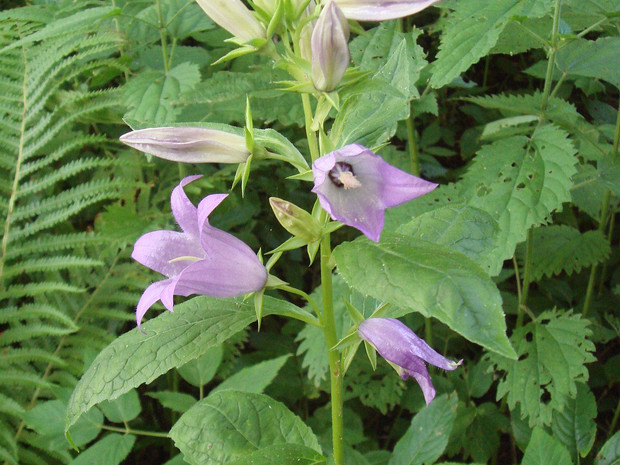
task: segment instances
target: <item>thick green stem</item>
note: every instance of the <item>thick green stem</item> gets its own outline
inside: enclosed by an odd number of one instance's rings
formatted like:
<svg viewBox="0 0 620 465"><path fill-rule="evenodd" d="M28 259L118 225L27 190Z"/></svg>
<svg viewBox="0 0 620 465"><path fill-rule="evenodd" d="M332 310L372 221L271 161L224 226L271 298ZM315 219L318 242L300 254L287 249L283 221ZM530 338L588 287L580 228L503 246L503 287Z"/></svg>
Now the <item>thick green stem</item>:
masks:
<svg viewBox="0 0 620 465"><path fill-rule="evenodd" d="M406 121L408 140L408 144L409 152L411 163L411 171L415 176L419 176L420 172L420 166L418 149L417 144L417 135L415 129L413 114L413 108L414 107L410 106L410 114Z"/></svg>
<svg viewBox="0 0 620 465"><path fill-rule="evenodd" d="M541 106L541 121L545 120L545 113L547 109L551 89L554 66L555 66L555 58L558 48L558 35L561 4L561 0L556 0L555 2L553 23L551 41L551 45L549 53L547 71L546 73Z"/></svg>
<svg viewBox="0 0 620 465"><path fill-rule="evenodd" d="M333 308L333 294L331 264L331 250L330 237L327 233L323 238L320 246L321 280L324 332L327 344L330 373L331 395L332 425L333 453L335 465L344 465L343 438L343 374L340 353L336 350L331 350L338 342L336 331Z"/></svg>
<svg viewBox="0 0 620 465"><path fill-rule="evenodd" d="M157 432L141 430L132 429L128 427L124 428L117 427L105 425L99 425L101 429L109 431L117 432L125 434L131 434L141 436L146 436L162 438L167 438L169 437L168 433L164 432Z"/></svg>
<svg viewBox="0 0 620 465"><path fill-rule="evenodd" d="M165 73L167 74L169 70L169 63L167 53L167 40L166 33L164 25L162 10L161 5L161 0L156 0L156 2L158 13L159 28L160 36Z"/></svg>
<svg viewBox="0 0 620 465"><path fill-rule="evenodd" d="M320 157L319 150L316 134L311 129L313 118L313 114L310 102L310 98L308 94L305 93L301 95L303 105L305 120L305 128L312 161L314 161Z"/></svg>

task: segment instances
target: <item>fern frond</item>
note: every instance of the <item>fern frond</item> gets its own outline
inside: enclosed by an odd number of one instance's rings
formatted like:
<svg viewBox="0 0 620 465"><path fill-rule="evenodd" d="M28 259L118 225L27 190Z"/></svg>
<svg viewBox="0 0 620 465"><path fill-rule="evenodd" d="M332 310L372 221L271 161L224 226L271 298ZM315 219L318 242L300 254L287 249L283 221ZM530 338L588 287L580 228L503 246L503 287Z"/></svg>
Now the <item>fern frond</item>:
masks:
<svg viewBox="0 0 620 465"><path fill-rule="evenodd" d="M0 290L0 299L14 298L28 296L32 297L51 292L63 292L76 293L85 292L86 289L68 284L64 282L52 281L37 283L32 283L23 285L19 284L13 285L5 290Z"/></svg>
<svg viewBox="0 0 620 465"><path fill-rule="evenodd" d="M46 381L36 374L24 372L20 370L3 370L3 375L0 379L0 386L30 386L38 388L48 388L52 387L51 383Z"/></svg>
<svg viewBox="0 0 620 465"><path fill-rule="evenodd" d="M0 394L0 412L5 413L12 416L19 417L25 410L17 401L1 393Z"/></svg>
<svg viewBox="0 0 620 465"><path fill-rule="evenodd" d="M62 358L52 353L50 353L42 349L31 348L23 349L9 349L4 350L1 358L0 359L0 367L23 363L34 362L48 363L49 364L58 367L65 367L66 363Z"/></svg>
<svg viewBox="0 0 620 465"><path fill-rule="evenodd" d="M10 322L27 322L34 320L46 319L50 321L55 321L64 325L67 329L77 330L78 328L75 324L72 319L53 306L41 304L30 304L19 307L9 307L0 312L0 324L6 324Z"/></svg>
<svg viewBox="0 0 620 465"><path fill-rule="evenodd" d="M89 245L100 245L109 241L109 239L91 232L77 233L59 235L51 237L38 238L23 244L18 244L12 245L6 256L7 260L22 256L26 256L41 253L57 252L57 251L80 248Z"/></svg>
<svg viewBox="0 0 620 465"><path fill-rule="evenodd" d="M5 279L20 275L27 273L51 271L66 269L91 268L102 266L104 263L100 260L77 256L65 255L66 256L47 257L37 258L23 261L15 266L5 266L4 275Z"/></svg>
<svg viewBox="0 0 620 465"><path fill-rule="evenodd" d="M76 331L71 329L48 325L38 324L29 324L28 326L16 327L4 331L0 340L0 346L8 346L8 345L40 337L52 337L63 336Z"/></svg>

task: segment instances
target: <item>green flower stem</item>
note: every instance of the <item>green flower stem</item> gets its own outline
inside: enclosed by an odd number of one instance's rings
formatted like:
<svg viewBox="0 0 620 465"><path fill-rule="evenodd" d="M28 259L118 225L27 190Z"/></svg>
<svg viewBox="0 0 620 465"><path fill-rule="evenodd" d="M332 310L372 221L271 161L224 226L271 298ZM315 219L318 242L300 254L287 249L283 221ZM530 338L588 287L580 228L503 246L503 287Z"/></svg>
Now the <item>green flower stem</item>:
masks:
<svg viewBox="0 0 620 465"><path fill-rule="evenodd" d="M335 465L344 465L343 438L343 373L340 355L337 350L329 350L338 343L336 331L333 308L333 295L331 263L332 256L331 252L330 235L328 234L323 237L320 247L321 281L324 332L327 344L330 372L331 394L332 426L333 453Z"/></svg>
<svg viewBox="0 0 620 465"><path fill-rule="evenodd" d="M312 162L319 158L319 149L316 134L311 129L313 118L312 114L313 114L310 102L309 94L303 93L301 97L304 111L305 121L305 128L311 156Z"/></svg>
<svg viewBox="0 0 620 465"><path fill-rule="evenodd" d="M105 425L99 425L101 429L126 434L130 434L142 436L146 436L162 438L169 438L168 433L162 432L157 432L141 430L132 429L128 427L124 428L117 427Z"/></svg>
<svg viewBox="0 0 620 465"><path fill-rule="evenodd" d="M315 312L319 320L313 321L311 320L305 321L309 324L322 328L322 313L320 309L312 297L305 292L299 289L295 288L291 286L286 285L279 288L282 290L302 297L305 299Z"/></svg>
<svg viewBox="0 0 620 465"><path fill-rule="evenodd" d="M614 434L617 423L620 416L620 398L614 412L614 414L609 430L607 437L611 437L613 433Z"/></svg>
<svg viewBox="0 0 620 465"><path fill-rule="evenodd" d="M420 175L420 165L418 149L417 144L417 135L415 130L413 114L413 108L411 103L410 108L410 112L409 116L406 121L409 153L411 162L411 171L413 175L418 176Z"/></svg>
<svg viewBox="0 0 620 465"><path fill-rule="evenodd" d="M160 38L162 46L162 52L165 72L167 75L169 71L169 63L167 53L167 41L163 19L163 16L161 6L161 0L156 0L158 14Z"/></svg>

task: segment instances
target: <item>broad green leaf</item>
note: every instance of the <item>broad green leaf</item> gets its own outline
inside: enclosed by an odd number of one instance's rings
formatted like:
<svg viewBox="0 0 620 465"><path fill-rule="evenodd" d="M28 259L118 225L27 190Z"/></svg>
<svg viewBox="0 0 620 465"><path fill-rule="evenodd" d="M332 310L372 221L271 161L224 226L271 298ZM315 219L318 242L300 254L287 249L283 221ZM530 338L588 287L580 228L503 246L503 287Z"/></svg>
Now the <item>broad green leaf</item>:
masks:
<svg viewBox="0 0 620 465"><path fill-rule="evenodd" d="M289 358L291 354L288 354L277 358L259 363L250 367L243 368L238 372L229 377L223 382L214 388L211 393L227 390L232 390L248 392L260 394L275 378L279 371Z"/></svg>
<svg viewBox="0 0 620 465"><path fill-rule="evenodd" d="M496 43L501 32L512 19L519 16L534 18L542 17L550 11L553 2L549 0L498 0L485 4L483 8L478 0L460 0L455 5L455 10L450 16L441 39L440 49L432 66L432 76L429 84L436 89L451 82L489 52Z"/></svg>
<svg viewBox="0 0 620 465"><path fill-rule="evenodd" d="M596 456L595 465L616 465L620 464L620 431L617 431L603 446L599 452Z"/></svg>
<svg viewBox="0 0 620 465"><path fill-rule="evenodd" d="M177 412L184 412L188 410L197 402L195 398L188 394L178 392L166 391L160 391L156 392L150 392L146 394L149 396L155 398L165 407Z"/></svg>
<svg viewBox="0 0 620 465"><path fill-rule="evenodd" d="M141 413L141 406L137 391L134 389L111 401L105 401L100 404L100 408L108 420L115 423L127 422L133 420Z"/></svg>
<svg viewBox="0 0 620 465"><path fill-rule="evenodd" d="M563 446L554 438L545 433L541 426L534 429L530 442L525 451L521 465L570 465L573 463L570 458L569 454Z"/></svg>
<svg viewBox="0 0 620 465"><path fill-rule="evenodd" d="M565 272L570 275L574 272L580 272L582 268L586 268L604 261L611 253L609 243L602 232L598 230L588 231L582 234L575 228L564 225L553 225L535 229L533 245L537 257L533 262L531 272L534 280L539 280L545 275L549 277Z"/></svg>
<svg viewBox="0 0 620 465"><path fill-rule="evenodd" d="M333 124L331 137L335 140L335 146L340 147L354 142L369 146L373 146L386 141L395 134L398 121L407 118L410 112L409 101L419 95L413 83L416 71L409 52L406 39L403 39L385 64L371 78L381 83L382 90L373 90L350 97L343 104Z"/></svg>
<svg viewBox="0 0 620 465"><path fill-rule="evenodd" d="M194 0L166 0L148 7L141 11L137 17L138 19L130 30L130 37L138 41L148 40L150 31L152 37L159 37L158 25L160 24L159 16L160 10L164 27L166 30L175 41L184 39L197 32L212 29L216 26Z"/></svg>
<svg viewBox="0 0 620 465"><path fill-rule="evenodd" d="M284 405L265 395L235 391L222 391L208 396L182 415L170 432L170 436L184 455L186 461L193 465L207 464L225 464L275 444L294 444L306 446L318 452L320 448L312 430L307 426Z"/></svg>
<svg viewBox="0 0 620 465"><path fill-rule="evenodd" d="M504 261L497 258L496 246L496 239L499 228L497 222L485 211L473 207L465 206L449 205L423 214L412 221L399 227L396 232L401 235L407 236L441 245L463 254L475 262L492 275L498 273Z"/></svg>
<svg viewBox="0 0 620 465"><path fill-rule="evenodd" d="M255 465L259 464L280 465L317 465L324 464L326 460L323 456L313 449L306 446L295 444L278 444L272 446L266 447L232 462L227 462L227 465Z"/></svg>
<svg viewBox="0 0 620 465"><path fill-rule="evenodd" d="M595 420L597 413L596 401L594 396L587 385L583 383L577 383L577 397L567 399L566 404L562 412L554 411L553 416L552 429L554 437L561 441L570 453L573 459L577 461L577 456L585 457L590 451L594 443L597 427Z"/></svg>
<svg viewBox="0 0 620 465"><path fill-rule="evenodd" d="M436 318L464 337L492 351L510 358L517 358L507 338L501 299L498 289L485 272L475 263L467 257L446 247L410 237L384 235L380 243L375 243L363 238L339 245L333 252L340 273L348 284L360 291L393 304L401 308L400 315L415 311L427 316Z"/></svg>
<svg viewBox="0 0 620 465"><path fill-rule="evenodd" d="M223 349L221 345L217 345L208 349L203 355L196 359L190 361L186 364L178 368L179 373L183 379L192 385L198 387L204 386L206 384L214 377L221 363L223 355Z"/></svg>
<svg viewBox="0 0 620 465"><path fill-rule="evenodd" d="M420 411L413 419L405 435L396 443L393 454L387 465L422 465L426 463L434 463L442 454L448 442L453 423L456 417L457 395L444 395L434 399L431 404Z"/></svg>
<svg viewBox="0 0 620 465"><path fill-rule="evenodd" d="M119 337L103 350L92 363L77 385L72 395L67 409L65 429L69 428L84 413L94 405L106 400L111 400L144 383L148 383L169 370L183 365L193 359L201 356L210 348L222 343L242 330L256 319L253 303L243 302L233 299L218 299L206 297L197 297L175 307L175 313L166 312L142 325L146 335L142 334L137 328ZM297 314L302 315L307 314L293 304L266 296L264 300L263 315L277 314L282 315Z"/></svg>
<svg viewBox="0 0 620 465"><path fill-rule="evenodd" d="M122 435L113 433L107 435L102 439L98 441L87 449L81 452L75 459L71 461L69 465L118 465L128 456L132 449L136 439L134 435L128 434Z"/></svg>
<svg viewBox="0 0 620 465"><path fill-rule="evenodd" d="M576 40L559 50L556 56L556 63L559 69L566 73L601 79L610 83L620 90L620 52L620 37L604 37L595 41L581 40Z"/></svg>
<svg viewBox="0 0 620 465"><path fill-rule="evenodd" d="M594 345L588 338L592 332L588 329L589 321L569 312L561 314L555 311L547 311L538 316L537 320L515 330L511 337L520 360L510 360L494 355L490 355L498 368L506 372L506 376L500 381L497 390L497 399L507 396L508 404L512 411L520 403L523 418L528 417L530 426L551 424L553 410L562 411L567 397L574 398L577 394L577 382L588 380L588 371L584 364L596 361L593 355ZM542 400L548 396L550 401Z"/></svg>
<svg viewBox="0 0 620 465"><path fill-rule="evenodd" d="M180 93L191 90L200 80L200 73L197 64L183 63L170 70L167 74L162 71L151 71L143 72L125 86L126 103L131 109L125 116L132 119L148 122L149 126L162 126L168 123L174 122L179 111L178 104L178 97Z"/></svg>

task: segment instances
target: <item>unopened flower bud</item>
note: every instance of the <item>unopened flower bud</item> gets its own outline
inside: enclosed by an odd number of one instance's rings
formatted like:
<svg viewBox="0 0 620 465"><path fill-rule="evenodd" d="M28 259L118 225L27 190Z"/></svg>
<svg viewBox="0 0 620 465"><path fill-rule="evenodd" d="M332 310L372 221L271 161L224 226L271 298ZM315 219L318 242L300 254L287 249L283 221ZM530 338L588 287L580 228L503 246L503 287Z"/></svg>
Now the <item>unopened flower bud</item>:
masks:
<svg viewBox="0 0 620 465"><path fill-rule="evenodd" d="M344 14L346 18L361 21L381 21L399 18L408 16L418 12L440 1L441 0L334 0L338 5Z"/></svg>
<svg viewBox="0 0 620 465"><path fill-rule="evenodd" d="M313 31L311 39L312 59L312 78L315 88L321 91L330 92L338 86L348 66L350 59L350 54L348 45L349 33L348 22L339 7L332 0L321 12Z"/></svg>
<svg viewBox="0 0 620 465"><path fill-rule="evenodd" d="M248 158L250 153L246 146L244 137L219 130L197 127L163 127L144 129L133 131L120 137L121 142L140 151L168 160L189 163L244 163Z"/></svg>
<svg viewBox="0 0 620 465"><path fill-rule="evenodd" d="M254 0L254 2L255 6L259 8L269 15L269 16L273 16L277 8L277 0Z"/></svg>
<svg viewBox="0 0 620 465"><path fill-rule="evenodd" d="M245 42L260 38L266 38L266 31L264 27L244 5L240 0L196 0L199 5L214 22L238 38Z"/></svg>
<svg viewBox="0 0 620 465"><path fill-rule="evenodd" d="M317 242L321 237L321 227L315 218L311 214L290 202L272 196L269 201L275 215L280 224L290 233L308 243Z"/></svg>

